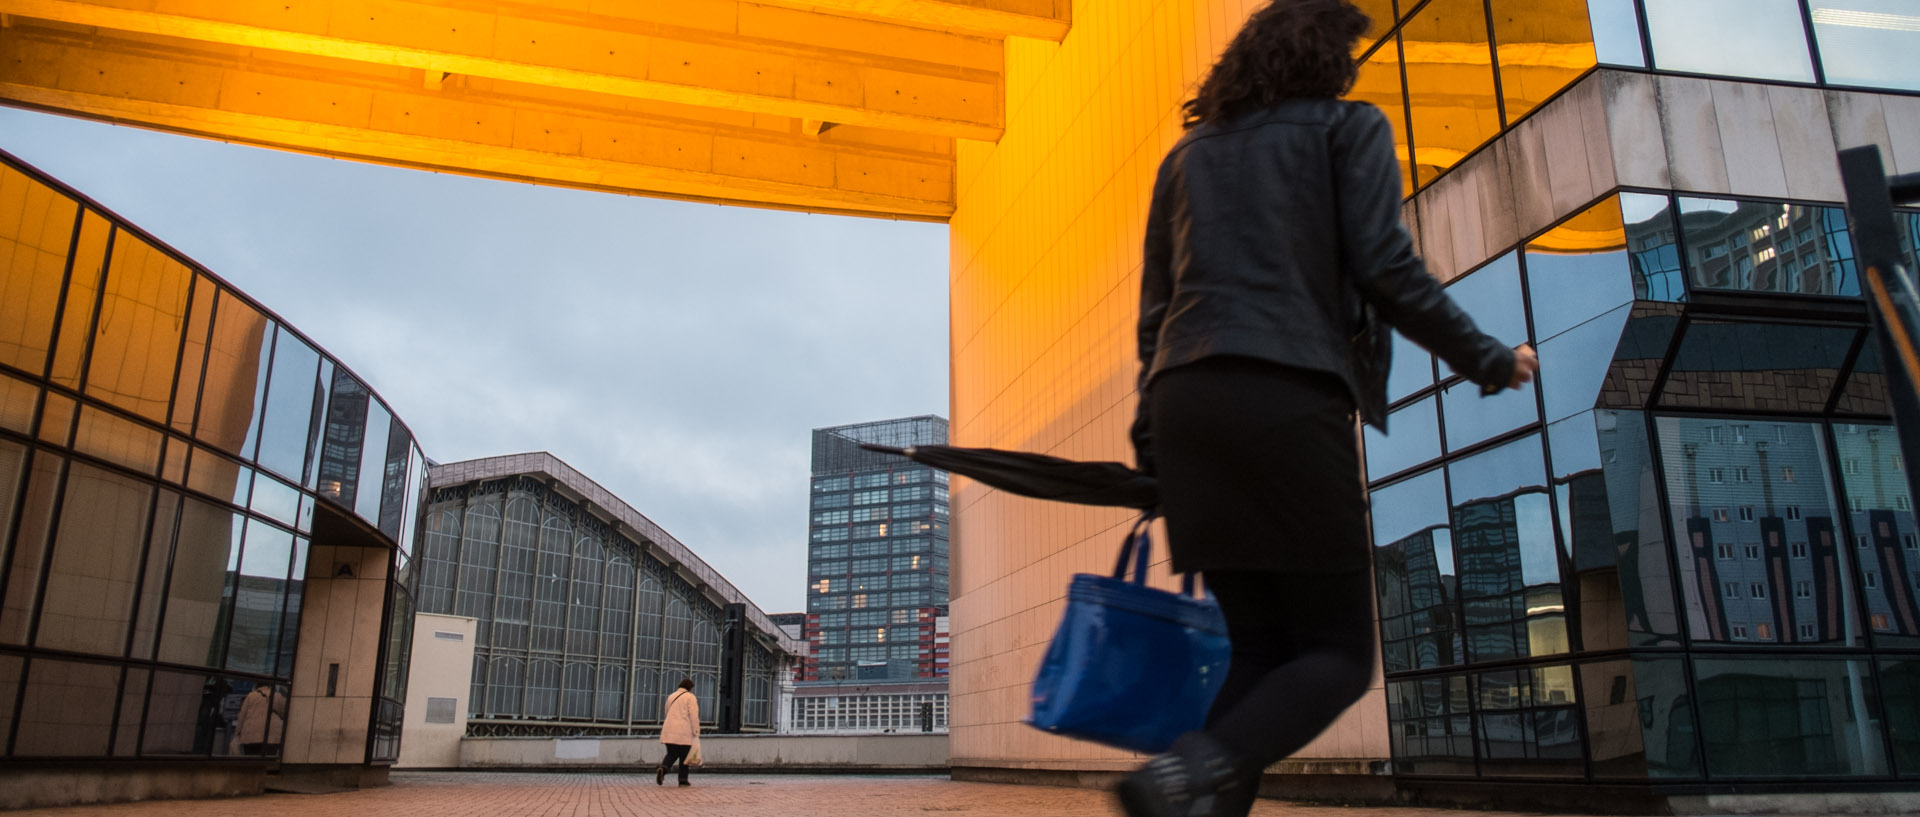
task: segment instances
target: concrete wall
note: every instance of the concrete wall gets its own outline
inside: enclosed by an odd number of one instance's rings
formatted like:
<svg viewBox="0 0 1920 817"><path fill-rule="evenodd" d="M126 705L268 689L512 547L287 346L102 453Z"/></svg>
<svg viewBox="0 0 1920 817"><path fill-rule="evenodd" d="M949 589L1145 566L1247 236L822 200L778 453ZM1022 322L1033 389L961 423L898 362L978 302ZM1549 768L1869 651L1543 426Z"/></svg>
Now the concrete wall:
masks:
<svg viewBox="0 0 1920 817"><path fill-rule="evenodd" d="M461 743L466 734L476 628L476 620L469 618L421 613L415 616L410 671L400 755L395 767L451 768L460 765ZM426 723L429 697L454 699L454 722L443 724Z"/></svg>
<svg viewBox="0 0 1920 817"><path fill-rule="evenodd" d="M1061 44L1012 37L1006 44L1007 129L999 143L959 141L957 207L950 233L952 440L956 445L1004 447L1090 460L1131 460L1126 434L1133 416L1140 250L1153 175L1162 156L1183 133L1178 107L1259 0L1137 0L1075 3L1072 30ZM1023 725L1030 680L1063 609L1065 588L1072 572L1108 572L1130 513L1018 498L956 477L953 490L952 623L953 762L956 767L1093 770L1126 768L1138 762L1128 755L1042 733ZM1370 693L1301 757L1362 760L1388 757L1383 686L1376 680ZM1171 588L1162 549L1154 582Z"/></svg>
<svg viewBox="0 0 1920 817"><path fill-rule="evenodd" d="M703 735L701 744L706 769L726 771L945 771L948 767L948 736L911 734L899 735L811 736L765 735ZM459 764L462 768L562 769L567 768L642 768L657 765L663 754L662 744L651 736L591 739L515 738L471 738L461 741Z"/></svg>

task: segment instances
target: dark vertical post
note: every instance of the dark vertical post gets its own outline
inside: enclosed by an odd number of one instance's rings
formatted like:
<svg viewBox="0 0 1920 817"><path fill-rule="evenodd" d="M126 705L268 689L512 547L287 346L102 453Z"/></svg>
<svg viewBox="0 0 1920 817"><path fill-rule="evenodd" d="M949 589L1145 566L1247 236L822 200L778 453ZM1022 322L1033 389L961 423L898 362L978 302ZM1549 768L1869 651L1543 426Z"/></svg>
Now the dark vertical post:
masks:
<svg viewBox="0 0 1920 817"><path fill-rule="evenodd" d="M1895 189L1903 199L1920 194L1914 176L1887 178L1878 148L1872 145L1840 150L1839 159L1855 253L1886 373L1889 396L1907 463L1919 462L1920 448L1920 370L1920 296L1916 295L1911 270L1906 269L1901 256L1893 211Z"/></svg>
<svg viewBox="0 0 1920 817"><path fill-rule="evenodd" d="M747 625L744 603L729 603L724 609L723 646L719 695L718 725L720 733L739 733L742 727L744 707L744 674L746 658Z"/></svg>

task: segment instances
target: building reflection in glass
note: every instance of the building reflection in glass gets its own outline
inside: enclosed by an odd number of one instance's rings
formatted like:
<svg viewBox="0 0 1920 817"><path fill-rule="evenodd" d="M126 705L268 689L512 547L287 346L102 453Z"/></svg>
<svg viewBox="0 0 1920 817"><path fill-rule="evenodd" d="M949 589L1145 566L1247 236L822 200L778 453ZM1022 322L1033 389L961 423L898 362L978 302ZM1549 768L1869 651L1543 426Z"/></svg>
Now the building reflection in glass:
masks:
<svg viewBox="0 0 1920 817"><path fill-rule="evenodd" d="M1384 664L1388 672L1457 665L1464 659L1457 611L1458 581L1448 520L1445 483L1442 472L1434 470L1371 493L1374 554Z"/></svg>
<svg viewBox="0 0 1920 817"><path fill-rule="evenodd" d="M1836 513L1820 425L1816 423L1691 417L1660 417L1657 423L1673 527L1681 540L1676 549L1689 634L1695 642L1863 645L1849 574L1852 555L1839 546Z"/></svg>
<svg viewBox="0 0 1920 817"><path fill-rule="evenodd" d="M1818 295L1859 295L1860 289L1845 212L1839 208L1751 201L1681 197L1678 204L1690 282L1695 288Z"/></svg>
<svg viewBox="0 0 1920 817"><path fill-rule="evenodd" d="M1835 447L1865 607L1863 612L1876 645L1910 647L1920 643L1920 539L1916 525L1907 471L1893 427L1888 424L1847 424L1833 426Z"/></svg>
<svg viewBox="0 0 1920 817"><path fill-rule="evenodd" d="M1540 437L1532 435L1448 465L1452 500L1450 517L1460 566L1460 589L1468 655L1476 662L1566 653L1569 649L1566 601L1562 586L1562 552L1557 548Z"/></svg>

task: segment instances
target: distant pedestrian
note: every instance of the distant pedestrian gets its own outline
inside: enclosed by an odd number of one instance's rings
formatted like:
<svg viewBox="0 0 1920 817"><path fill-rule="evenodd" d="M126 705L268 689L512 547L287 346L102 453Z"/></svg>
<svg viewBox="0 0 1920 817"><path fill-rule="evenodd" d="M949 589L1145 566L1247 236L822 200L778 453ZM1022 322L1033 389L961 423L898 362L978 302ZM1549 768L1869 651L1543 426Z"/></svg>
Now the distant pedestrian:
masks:
<svg viewBox="0 0 1920 817"><path fill-rule="evenodd" d="M1146 224L1139 323L1140 411L1133 433L1139 466L1157 475L1174 571L1201 572L1224 614L1232 647L1231 665L1202 728L1124 779L1118 793L1129 817L1233 817L1249 813L1263 769L1305 746L1366 691L1375 661L1366 507L1353 414L1384 427L1389 341L1376 315L1489 393L1528 384L1538 365L1531 347L1509 348L1481 331L1426 270L1400 220L1400 174L1390 120L1370 104L1341 100L1356 78L1353 44L1369 28L1366 16L1344 0L1275 0L1254 11L1185 109L1186 131L1159 166Z"/></svg>
<svg viewBox="0 0 1920 817"><path fill-rule="evenodd" d="M699 744L700 722L698 702L693 692L694 682L690 679L683 679L674 693L667 699L660 738L666 749L665 755L656 773L656 785L662 785L670 767L678 762L678 785L690 787L688 761L690 753L695 752Z"/></svg>

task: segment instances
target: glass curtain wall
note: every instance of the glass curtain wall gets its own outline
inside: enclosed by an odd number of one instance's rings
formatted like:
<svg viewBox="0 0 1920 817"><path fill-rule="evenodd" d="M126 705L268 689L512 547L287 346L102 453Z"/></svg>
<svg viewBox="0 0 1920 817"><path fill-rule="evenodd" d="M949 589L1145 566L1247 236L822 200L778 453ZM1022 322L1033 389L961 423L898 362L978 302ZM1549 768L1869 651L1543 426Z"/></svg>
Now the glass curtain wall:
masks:
<svg viewBox="0 0 1920 817"><path fill-rule="evenodd" d="M946 443L947 422L938 417L920 417L814 430L806 632L814 652L802 675L802 681L911 681L945 676L934 652L936 620L945 613L949 589L949 498L947 473L895 457L858 449L860 442L902 446Z"/></svg>
<svg viewBox="0 0 1920 817"><path fill-rule="evenodd" d="M521 478L439 488L429 506L421 549L418 612L466 616L478 620L469 710L470 731L477 735L560 734L658 728L666 696L683 679L693 679L706 726L718 726L724 612L667 565L575 503L531 479ZM775 657L749 638L744 676L744 728L771 730Z"/></svg>
<svg viewBox="0 0 1920 817"><path fill-rule="evenodd" d="M242 294L123 221L0 153L0 544L0 740L10 758L266 757L280 753L317 501L329 501L381 533L403 566L424 483L424 461L410 434L347 369ZM406 652L386 650L383 698L395 708L404 697ZM349 483L326 478L343 469L368 476Z"/></svg>
<svg viewBox="0 0 1920 817"><path fill-rule="evenodd" d="M1920 13L1908 0L1362 0L1356 3L1374 22L1358 48L1363 68L1349 97L1378 105L1395 125L1404 190L1411 194L1505 131L1597 65L1604 65L1825 86L1920 90L1920 74L1909 69L1907 56L1920 46Z"/></svg>
<svg viewBox="0 0 1920 817"><path fill-rule="evenodd" d="M1444 363L1402 340L1396 347L1388 434L1365 431L1382 646L1396 768L1411 776L1644 781L1760 780L1791 777L1862 781L1919 775L1912 676L1920 651L1920 534L1862 304L1844 219L1831 206L1621 191L1450 283L1449 290L1482 328L1508 344L1535 343L1543 373L1525 389L1482 399ZM1771 310L1754 310L1754 296L1774 299Z"/></svg>

